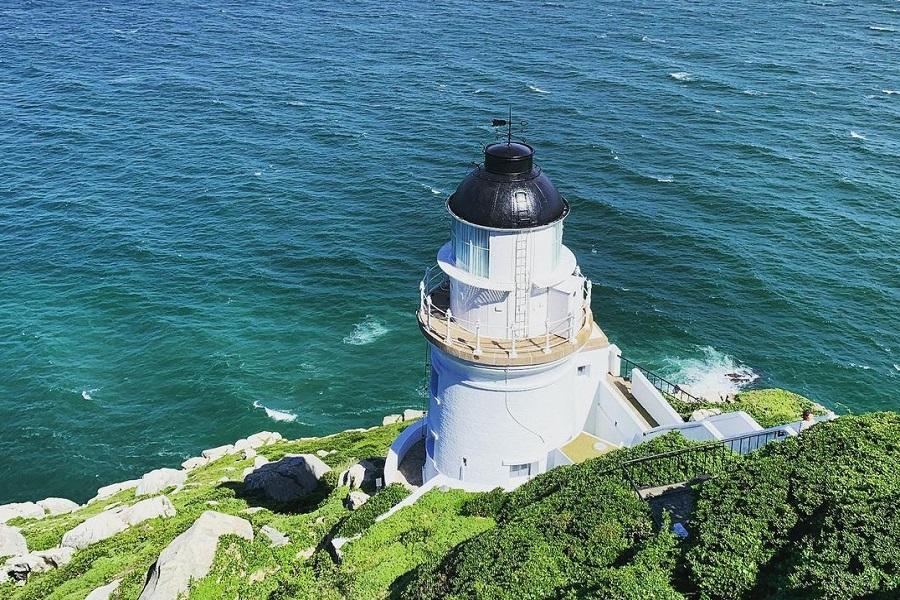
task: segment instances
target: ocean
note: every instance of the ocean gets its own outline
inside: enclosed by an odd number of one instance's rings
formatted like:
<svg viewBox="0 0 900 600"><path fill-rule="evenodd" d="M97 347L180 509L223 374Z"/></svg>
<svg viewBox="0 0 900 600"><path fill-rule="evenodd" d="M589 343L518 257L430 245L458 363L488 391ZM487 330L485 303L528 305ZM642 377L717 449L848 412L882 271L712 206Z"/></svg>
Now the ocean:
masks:
<svg viewBox="0 0 900 600"><path fill-rule="evenodd" d="M425 404L425 346L415 322L419 280L450 232L444 202L496 135L489 122L512 110L515 132L537 148L536 158L572 205L564 239L593 283L593 308L599 324L625 355L699 391L729 391L728 372L752 373L755 385L786 387L842 413L900 409L900 5L894 2L569 2L211 2L1 2L0 7L0 489L0 502L64 495L83 502L101 485L130 478L265 428L296 437L379 424L382 415Z"/></svg>

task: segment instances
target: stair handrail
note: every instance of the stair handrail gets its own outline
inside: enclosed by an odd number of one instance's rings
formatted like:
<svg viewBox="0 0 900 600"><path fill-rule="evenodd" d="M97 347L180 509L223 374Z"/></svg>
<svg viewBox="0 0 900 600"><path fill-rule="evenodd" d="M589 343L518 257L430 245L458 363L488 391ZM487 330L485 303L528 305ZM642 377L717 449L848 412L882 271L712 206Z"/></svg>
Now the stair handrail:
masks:
<svg viewBox="0 0 900 600"><path fill-rule="evenodd" d="M675 397L687 403L702 403L706 401L686 391L681 385L673 383L654 372L623 356L619 355L620 363L620 376L627 381L631 381L631 373L633 368L640 370L655 388L664 394Z"/></svg>

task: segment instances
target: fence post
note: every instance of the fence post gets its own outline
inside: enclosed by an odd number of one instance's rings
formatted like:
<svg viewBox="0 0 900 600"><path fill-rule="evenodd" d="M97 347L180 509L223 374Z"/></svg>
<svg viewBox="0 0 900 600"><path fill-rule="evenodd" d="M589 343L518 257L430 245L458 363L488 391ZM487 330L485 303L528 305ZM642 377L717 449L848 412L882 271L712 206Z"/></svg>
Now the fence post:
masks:
<svg viewBox="0 0 900 600"><path fill-rule="evenodd" d="M431 297L429 294L426 298L426 309L427 307L426 316L426 328L430 331L432 331L431 321L432 311L432 302Z"/></svg>
<svg viewBox="0 0 900 600"><path fill-rule="evenodd" d="M568 317L569 340L573 345L575 342L574 319L574 315L570 314Z"/></svg>
<svg viewBox="0 0 900 600"><path fill-rule="evenodd" d="M472 354L476 357L480 356L482 352L480 341L480 319L476 321L476 341L475 348Z"/></svg>
<svg viewBox="0 0 900 600"><path fill-rule="evenodd" d="M516 334L514 329L512 332L512 339L511 337L512 342L510 354L509 353L510 358L514 358L517 356L516 343Z"/></svg>
<svg viewBox="0 0 900 600"><path fill-rule="evenodd" d="M425 285L424 280L420 282L420 311L424 312L425 308Z"/></svg>
<svg viewBox="0 0 900 600"><path fill-rule="evenodd" d="M448 345L452 346L451 328L452 312L449 307L446 312L446 323L447 329L445 341Z"/></svg>
<svg viewBox="0 0 900 600"><path fill-rule="evenodd" d="M550 323L548 319L546 322L545 345L543 352L545 354L550 354Z"/></svg>

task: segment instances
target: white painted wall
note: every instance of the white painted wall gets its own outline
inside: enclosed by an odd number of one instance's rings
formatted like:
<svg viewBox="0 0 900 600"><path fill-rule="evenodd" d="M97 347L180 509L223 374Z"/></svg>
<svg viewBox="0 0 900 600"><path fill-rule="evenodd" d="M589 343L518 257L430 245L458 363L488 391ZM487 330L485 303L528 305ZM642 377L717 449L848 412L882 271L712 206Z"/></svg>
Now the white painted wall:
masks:
<svg viewBox="0 0 900 600"><path fill-rule="evenodd" d="M631 446L641 440L644 433L647 429L643 423L635 414L633 410L613 387L604 376L598 383L594 400L594 405L591 410L591 416L588 420L586 431L602 439L617 445Z"/></svg>
<svg viewBox="0 0 900 600"><path fill-rule="evenodd" d="M390 447L387 454L384 469L384 480L386 485L400 481L398 476L399 468L399 464L408 451L418 442L422 439L425 420L423 419L415 422L404 430L393 442Z"/></svg>
<svg viewBox="0 0 900 600"><path fill-rule="evenodd" d="M522 368L499 369L479 366L453 358L432 347L431 361L438 376L437 395L431 399L427 425L437 434L432 457L437 471L451 478L478 484L510 486L510 465L536 463L531 476L546 470L548 453L562 445L580 432L590 406L590 397L583 392L593 387L587 382L578 380L576 354L556 363Z"/></svg>
<svg viewBox="0 0 900 600"><path fill-rule="evenodd" d="M681 417L671 406L640 370L635 368L632 372L631 378L632 384L632 394L660 426L680 424L684 422Z"/></svg>

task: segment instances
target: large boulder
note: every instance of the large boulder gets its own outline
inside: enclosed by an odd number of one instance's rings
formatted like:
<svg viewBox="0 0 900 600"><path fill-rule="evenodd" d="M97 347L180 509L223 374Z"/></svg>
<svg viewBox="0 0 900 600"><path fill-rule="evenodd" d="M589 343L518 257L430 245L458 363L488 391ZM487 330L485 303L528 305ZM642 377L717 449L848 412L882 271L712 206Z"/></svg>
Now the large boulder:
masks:
<svg viewBox="0 0 900 600"><path fill-rule="evenodd" d="M283 439L280 433L267 431L262 431L247 437L246 440L251 448L257 449L263 446L272 444Z"/></svg>
<svg viewBox="0 0 900 600"><path fill-rule="evenodd" d="M349 493L344 502L345 507L351 511L355 511L368 501L370 497L368 494L359 490L356 490Z"/></svg>
<svg viewBox="0 0 900 600"><path fill-rule="evenodd" d="M136 525L144 521L154 518L163 517L163 518L175 516L176 511L172 503L167 497L163 495L143 500L121 511L118 516L130 526Z"/></svg>
<svg viewBox="0 0 900 600"><path fill-rule="evenodd" d="M280 460L263 465L245 477L244 488L247 492L258 493L278 502L290 502L298 500L317 488L321 477L332 469L321 460L313 454L287 455Z"/></svg>
<svg viewBox="0 0 900 600"><path fill-rule="evenodd" d="M373 483L381 471L376 464L367 460L363 460L356 463L339 475L338 484L342 486L348 486L352 489L356 489L361 487L367 483Z"/></svg>
<svg viewBox="0 0 900 600"><path fill-rule="evenodd" d="M184 485L187 477L187 471L166 468L160 468L147 473L141 479L135 490L135 495L138 496L157 494L170 487L180 487Z"/></svg>
<svg viewBox="0 0 900 600"><path fill-rule="evenodd" d="M116 483L99 488L95 497L88 502L92 502L105 499L113 496L124 490L136 488L140 482L140 480L130 480L124 482Z"/></svg>
<svg viewBox="0 0 900 600"><path fill-rule="evenodd" d="M0 525L10 520L18 517L39 519L44 517L45 513L44 509L33 502L24 502L20 503L11 503L0 506Z"/></svg>
<svg viewBox="0 0 900 600"><path fill-rule="evenodd" d="M26 540L18 528L5 525L0 525L0 557L5 557L25 554L28 552Z"/></svg>
<svg viewBox="0 0 900 600"><path fill-rule="evenodd" d="M202 457L193 457L188 459L181 463L181 467L186 471L191 471L207 464L210 462L209 459Z"/></svg>
<svg viewBox="0 0 900 600"><path fill-rule="evenodd" d="M78 509L80 505L70 500L63 498L51 497L37 502L38 505L45 510L48 514L53 515L65 514L70 513Z"/></svg>
<svg viewBox="0 0 900 600"><path fill-rule="evenodd" d="M117 579L108 584L95 589L89 593L85 600L109 600L110 596L117 590L121 582L121 579Z"/></svg>
<svg viewBox="0 0 900 600"><path fill-rule="evenodd" d="M234 452L234 446L230 444L203 450L200 455L210 461L214 461Z"/></svg>
<svg viewBox="0 0 900 600"><path fill-rule="evenodd" d="M106 539L126 529L129 524L119 516L119 508L111 511L106 511L89 518L64 534L60 545L76 549L81 549L95 543Z"/></svg>
<svg viewBox="0 0 900 600"><path fill-rule="evenodd" d="M382 420L382 426L393 425L391 424L399 423L403 421L403 416L399 414L391 414L386 416Z"/></svg>
<svg viewBox="0 0 900 600"><path fill-rule="evenodd" d="M178 536L163 550L158 559L151 567L148 573L146 583L138 600L173 600L187 591L191 580L203 578L209 571L213 562L219 538L224 535L234 535L253 541L253 531L249 522L241 518L212 511L208 511L203 513L189 529Z"/></svg>
<svg viewBox="0 0 900 600"><path fill-rule="evenodd" d="M177 513L170 500L165 495L139 501L132 506L123 506L105 511L86 520L64 534L62 539L61 546L80 549L108 538L130 527L152 518L160 517L164 518L173 516Z"/></svg>
<svg viewBox="0 0 900 600"><path fill-rule="evenodd" d="M31 573L38 573L61 567L71 561L75 549L63 547L58 547L47 550L34 552L9 558L0 569L0 583L10 579L21 582L25 582Z"/></svg>
<svg viewBox="0 0 900 600"><path fill-rule="evenodd" d="M425 417L425 411L421 410L409 409L403 410L403 421L405 422Z"/></svg>

